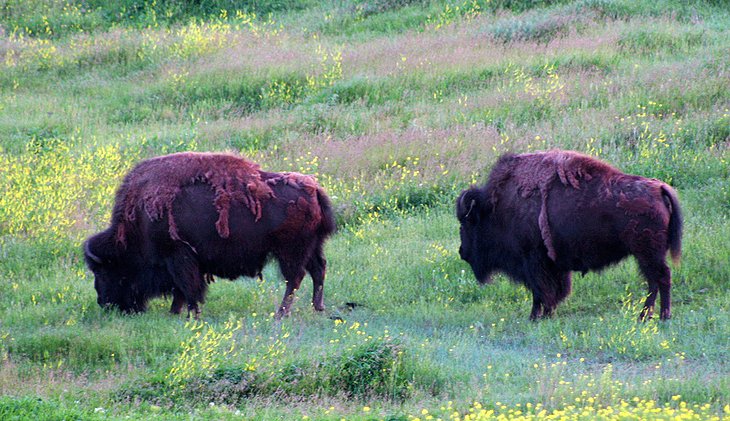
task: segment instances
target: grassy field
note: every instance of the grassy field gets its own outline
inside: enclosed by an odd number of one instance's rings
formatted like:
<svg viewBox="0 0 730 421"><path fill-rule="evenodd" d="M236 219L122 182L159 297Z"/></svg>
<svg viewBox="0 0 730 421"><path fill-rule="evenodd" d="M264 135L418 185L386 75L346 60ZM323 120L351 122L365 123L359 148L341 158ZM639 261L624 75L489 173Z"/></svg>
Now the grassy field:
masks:
<svg viewBox="0 0 730 421"><path fill-rule="evenodd" d="M0 2L0 419L490 419L494 418L717 419L730 417L730 8L721 0L502 0L238 1L29 0ZM82 240L108 225L114 192L126 170L145 157L186 150L240 152L270 170L315 173L336 207L339 231L327 244L326 314L314 314L309 303L313 288L306 278L290 317L279 323L272 318L285 286L275 264L266 267L263 280L219 281L212 285L199 323L168 314L169 299L154 299L147 313L133 316L102 312L81 252ZM599 274L575 275L574 290L553 319L529 323L530 293L502 276L481 288L458 254L459 238L453 203L461 190L483 180L500 153L572 148L600 158L627 172L662 179L677 188L686 218L682 265L673 269L673 320L635 322L647 288L632 258Z"/></svg>

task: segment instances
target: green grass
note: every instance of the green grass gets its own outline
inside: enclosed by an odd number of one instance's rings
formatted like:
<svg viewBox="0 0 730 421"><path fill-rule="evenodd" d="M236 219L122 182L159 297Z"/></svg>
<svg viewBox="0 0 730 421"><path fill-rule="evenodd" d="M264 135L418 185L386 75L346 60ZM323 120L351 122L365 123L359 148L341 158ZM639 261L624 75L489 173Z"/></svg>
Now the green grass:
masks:
<svg viewBox="0 0 730 421"><path fill-rule="evenodd" d="M376 0L365 2L272 1L268 2L68 2L37 0L7 3L0 22L0 172L0 419L220 419L255 418L374 419L534 417L626 418L727 417L730 412L729 317L730 239L730 58L730 14L722 2L595 0L561 1L450 1ZM306 279L289 318L277 323L272 317L285 289L275 264L265 267L263 280L218 281L211 286L200 323L168 314L170 299L153 299L146 314L130 316L101 310L80 250L83 239L107 226L115 189L126 171L142 158L184 150L226 150L244 153L269 170L314 173L332 198L340 230L327 244L326 313L315 314L310 310L311 284ZM463 188L482 182L499 154L553 148L575 149L599 157L625 171L664 180L677 188L686 218L682 264L673 268L673 320L635 322L647 287L632 259L599 273L574 274L574 291L550 321L528 322L531 294L502 275L482 288L458 254L459 240L453 202Z"/></svg>

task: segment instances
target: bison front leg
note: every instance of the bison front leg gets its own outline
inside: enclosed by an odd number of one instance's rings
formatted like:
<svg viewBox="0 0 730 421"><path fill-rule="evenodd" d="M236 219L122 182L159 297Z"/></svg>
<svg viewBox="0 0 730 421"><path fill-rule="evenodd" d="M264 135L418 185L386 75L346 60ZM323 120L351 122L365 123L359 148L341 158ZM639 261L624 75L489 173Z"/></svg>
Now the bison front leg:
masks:
<svg viewBox="0 0 730 421"><path fill-rule="evenodd" d="M552 317L559 303L565 299L570 293L572 288L572 280L570 271L563 271L558 268L543 254L532 254L528 258L524 275L524 284L533 292L533 302L530 320L534 321L541 318L548 318Z"/></svg>
<svg viewBox="0 0 730 421"><path fill-rule="evenodd" d="M555 269L546 276L547 286L543 295L543 313L542 318L549 318L553 316L558 305L571 293L572 287L572 278L570 272L563 272Z"/></svg>
<svg viewBox="0 0 730 421"><path fill-rule="evenodd" d="M167 271L171 274L175 292L172 311L177 302L183 301L177 294L182 295L187 303L188 311L188 318L192 317L199 320L201 312L199 308L199 303L203 302L208 285L201 272L197 261L185 247L166 260Z"/></svg>
<svg viewBox="0 0 730 421"><path fill-rule="evenodd" d="M548 298L547 303L545 297L537 298L537 294L533 293L533 303L532 310L530 316L530 321L536 321L539 319L545 319L550 318L554 315L557 305L552 298Z"/></svg>
<svg viewBox="0 0 730 421"><path fill-rule="evenodd" d="M533 303L530 318L531 321L536 321L542 317L542 304L541 300L537 291L533 291Z"/></svg>
<svg viewBox="0 0 730 421"><path fill-rule="evenodd" d="M545 273L538 283L532 287L533 299L532 310L530 316L530 321L549 318L553 316L558 305L561 302L570 294L572 286L571 276L570 272L556 272L552 274Z"/></svg>
<svg viewBox="0 0 730 421"><path fill-rule="evenodd" d="M170 310L170 313L175 314L180 314L182 310L183 305L185 302L185 297L178 288L173 288L173 299Z"/></svg>

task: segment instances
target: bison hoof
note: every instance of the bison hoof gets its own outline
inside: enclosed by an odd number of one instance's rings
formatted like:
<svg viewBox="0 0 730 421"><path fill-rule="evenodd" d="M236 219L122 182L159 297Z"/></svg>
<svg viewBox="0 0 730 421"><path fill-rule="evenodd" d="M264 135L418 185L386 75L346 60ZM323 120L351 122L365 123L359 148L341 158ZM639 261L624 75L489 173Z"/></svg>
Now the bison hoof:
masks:
<svg viewBox="0 0 730 421"><path fill-rule="evenodd" d="M652 307L644 307L640 313L638 321L640 322L644 322L652 319L653 317L653 312L654 308Z"/></svg>
<svg viewBox="0 0 730 421"><path fill-rule="evenodd" d="M667 320L671 319L671 311L667 309L666 310L662 310L660 314L660 320Z"/></svg>
<svg viewBox="0 0 730 421"><path fill-rule="evenodd" d="M280 308L277 312L275 316L275 318L277 321L282 319L282 318L290 316L290 310L285 308Z"/></svg>
<svg viewBox="0 0 730 421"><path fill-rule="evenodd" d="M319 312L323 312L325 310L325 306L324 305L320 305L320 306L315 305L313 308L314 308L314 311Z"/></svg>

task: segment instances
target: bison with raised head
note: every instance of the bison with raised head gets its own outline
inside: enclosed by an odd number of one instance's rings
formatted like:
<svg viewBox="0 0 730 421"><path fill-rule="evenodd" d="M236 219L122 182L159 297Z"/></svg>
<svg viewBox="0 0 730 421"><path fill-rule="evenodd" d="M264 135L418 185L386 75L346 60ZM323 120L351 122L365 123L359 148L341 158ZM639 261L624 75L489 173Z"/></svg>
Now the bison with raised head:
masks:
<svg viewBox="0 0 730 421"><path fill-rule="evenodd" d="M313 304L316 311L324 310L323 289L326 267L323 244L336 228L329 198L312 177L296 173L276 173L263 171L255 164L233 154L199 153L187 152L158 157L141 162L127 174L117 192L110 227L86 240L84 247L85 261L95 277L99 305L116 307L125 312L144 312L149 298L170 294L173 298L171 313L180 313L183 305L197 318L212 275L231 279L259 275L268 259L275 258L286 281L286 292L277 313L279 317L289 313L295 292L308 271L313 281Z"/></svg>
<svg viewBox="0 0 730 421"><path fill-rule="evenodd" d="M498 271L525 285L534 294L530 319L551 316L557 305L571 293L571 272L598 270L634 255L650 289L640 318L651 317L657 294L661 295L660 319L671 318L670 301L671 273L665 259L669 250L676 264L681 254L682 215L676 194L672 188L661 181L626 174L594 158L574 152L554 150L547 152L503 155L495 164L485 185L481 188L473 187L462 192L457 201L457 216L460 223L460 257L470 264L479 283L488 283L493 272Z"/></svg>

